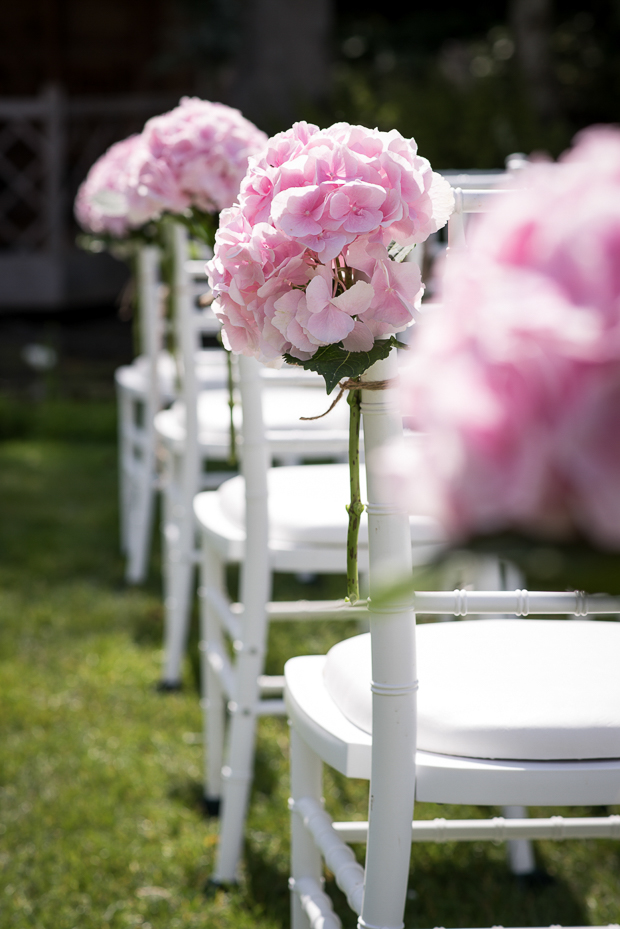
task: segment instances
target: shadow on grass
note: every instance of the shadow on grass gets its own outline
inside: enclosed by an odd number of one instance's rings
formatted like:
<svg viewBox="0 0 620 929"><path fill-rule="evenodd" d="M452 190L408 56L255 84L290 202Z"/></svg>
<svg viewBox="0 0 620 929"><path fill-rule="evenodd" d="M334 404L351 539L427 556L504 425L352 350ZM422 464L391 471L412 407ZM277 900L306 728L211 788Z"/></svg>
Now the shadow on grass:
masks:
<svg viewBox="0 0 620 929"><path fill-rule="evenodd" d="M133 622L133 640L136 644L144 646L157 646L161 644L163 632L163 607L162 603L150 602L147 607L135 615Z"/></svg>
<svg viewBox="0 0 620 929"><path fill-rule="evenodd" d="M415 891L416 897L408 902L405 920L407 926L430 926L437 925L449 927L480 925L528 926L561 925L587 925L589 916L569 885L561 879L545 886L526 887L511 874L505 860L492 860L491 853L476 843L467 848L455 848L449 858L444 852L443 859L427 865L424 861L424 849L417 848L410 879L410 889ZM503 846L494 851L504 852ZM545 866L538 855L540 865Z"/></svg>
<svg viewBox="0 0 620 929"><path fill-rule="evenodd" d="M441 856L441 860L425 861L427 846L414 848L405 916L406 928L437 926L450 927L479 926L504 926L587 925L590 920L585 908L565 881L557 880L546 886L526 887L510 873L504 860L494 860L481 844L465 847L444 846L438 851L435 845L432 857ZM354 929L356 921L332 875L328 874L325 888L345 929ZM359 860L363 862L364 849L354 845Z"/></svg>
<svg viewBox="0 0 620 929"><path fill-rule="evenodd" d="M271 855L265 854L262 842L251 836L245 843L246 894L251 905L269 914L270 924L288 929L290 925L290 900L288 886L288 868L281 867Z"/></svg>
<svg viewBox="0 0 620 929"><path fill-rule="evenodd" d="M201 782L187 776L187 778L173 782L168 792L168 797L175 802L181 805L192 812L204 817L203 800L203 786Z"/></svg>

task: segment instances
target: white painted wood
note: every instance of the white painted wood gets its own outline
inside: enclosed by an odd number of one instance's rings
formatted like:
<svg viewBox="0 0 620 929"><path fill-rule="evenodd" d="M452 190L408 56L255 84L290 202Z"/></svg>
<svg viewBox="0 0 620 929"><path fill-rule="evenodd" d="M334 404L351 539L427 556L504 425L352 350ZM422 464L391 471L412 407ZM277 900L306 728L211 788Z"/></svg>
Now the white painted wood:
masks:
<svg viewBox="0 0 620 929"><path fill-rule="evenodd" d="M313 798L306 796L291 803L291 810L300 817L306 830L310 833L327 866L332 872L339 888L343 891L352 910L359 915L361 911L364 886L364 868L358 864L353 853L333 827L332 821L320 802ZM365 841L367 841L368 823L366 824Z"/></svg>
<svg viewBox="0 0 620 929"><path fill-rule="evenodd" d="M503 842L515 838L548 839L556 841L599 838L620 839L620 815L597 817L580 817L568 818L560 816L533 819L527 818L522 819L497 817L491 819L461 820L448 820L441 818L430 820L419 820L412 823L412 842L483 841ZM331 826L336 834L346 843L363 843L367 842L368 822L332 822Z"/></svg>
<svg viewBox="0 0 620 929"><path fill-rule="evenodd" d="M244 412L244 426L243 475L246 487L246 509L245 518L248 549L253 553L242 565L241 597L246 609L241 617L242 637L235 645L236 659L236 699L233 706L228 705L232 715L229 739L227 774L224 774L222 824L214 881L225 881L234 879L241 850L245 817L252 774L256 720L255 708L260 696L258 681L263 668L268 623L265 606L269 599L271 576L269 568L267 474L269 455L263 424L260 374L257 364L253 359L241 357L239 361L240 387Z"/></svg>
<svg viewBox="0 0 620 929"><path fill-rule="evenodd" d="M415 613L428 615L450 613L456 616L464 616L474 614L484 614L509 613L517 616L540 615L573 615L577 616L617 614L620 610L620 598L603 594L587 594L581 591L545 592L523 590L509 591L474 591L463 589L452 591L419 591L414 594Z"/></svg>
<svg viewBox="0 0 620 929"><path fill-rule="evenodd" d="M370 625L372 640L373 742L371 765L368 836L364 896L359 925L394 927L401 926L406 896L415 784L416 706L415 634L414 612L409 602L391 603L386 613L372 603L375 592L396 579L409 576L412 569L409 521L405 511L395 507L380 475L375 469L376 453L389 442L393 446L403 442L403 429L396 386L381 390L362 390L362 399L368 500L369 538ZM398 379L396 354L393 350L388 358L373 365L361 378L364 383ZM406 853L398 855L398 849L407 849Z"/></svg>
<svg viewBox="0 0 620 929"><path fill-rule="evenodd" d="M620 802L620 760L600 761L522 762L464 758L418 751L416 758L416 798L423 802L505 806L515 804L527 806L560 805L612 805ZM349 721L335 704L324 686L325 656L301 656L288 661L285 670L285 699L290 719L307 743L331 766L346 776L369 779L372 737Z"/></svg>
<svg viewBox="0 0 620 929"><path fill-rule="evenodd" d="M528 837L510 838L507 843L508 860L512 873L518 876L522 876L534 873L536 869L536 863L533 848ZM528 815L527 809L522 805L511 804L504 806L502 811L506 819L527 821Z"/></svg>
<svg viewBox="0 0 620 929"><path fill-rule="evenodd" d="M197 376L195 363L196 339L192 319L193 311L191 285L184 265L188 249L188 235L185 227L176 223L172 226L171 235L174 260L173 283L173 308L177 356L185 418L185 441L182 455L174 455L168 446L167 453L172 458L164 487L164 495L170 499L164 511L166 516L163 526L163 557L167 563L164 573L164 604L165 608L163 681L170 686L180 682L179 671L187 636L194 565L193 554L195 549L194 528L191 516L193 498L199 490L200 459L198 452Z"/></svg>
<svg viewBox="0 0 620 929"><path fill-rule="evenodd" d="M294 811L291 817L291 919L292 929L316 929L322 925L327 929L340 929L340 921L335 915L329 899L323 892L322 862L319 850L306 829L299 813ZM291 803L294 810L297 799L306 798L322 803L322 762L318 755L312 751L293 729L291 735Z"/></svg>
<svg viewBox="0 0 620 929"><path fill-rule="evenodd" d="M168 400L170 388L162 387L159 369L162 337L161 290L159 279L159 250L151 245L140 249L137 259L137 277L140 332L144 359L144 381L131 385L131 379L119 371L116 380L120 406L120 444L121 525L123 529L124 549L127 555L126 580L130 583L139 583L146 578L150 550L157 479L156 440L154 428L154 418L161 406L163 392Z"/></svg>
<svg viewBox="0 0 620 929"><path fill-rule="evenodd" d="M243 403L244 474L251 473L251 479L233 478L214 493L198 494L193 509L202 534L205 575L212 553L225 560L242 559L244 577L256 579L243 588L242 602L225 609L219 591L214 595L202 584L201 610L204 614L203 629L208 630L212 621L219 624L218 636L231 631L235 653L235 669L241 690L248 688L246 699L235 698L230 727L230 749L224 766L230 773L224 778L221 841L215 879L224 882L235 881L252 760L255 715L284 711L282 700L266 701L259 696L267 621L271 618L288 619L368 619L368 612L340 601L318 604L305 602L280 604L267 602L271 570L344 572L346 567L346 504L348 500L348 466L330 465L266 469L269 432L263 438L262 457L257 463L248 458L258 438L246 439L246 419L256 426L261 422L260 401L264 385L253 360L241 358L240 371L244 372ZM411 520L403 514L399 531L405 533L410 553L406 563L418 562L436 552L441 543L434 528L423 520ZM374 418L375 445L384 440L386 411L394 403L395 391L363 391L363 398L370 397L368 417ZM269 494L271 522L269 536L254 540L245 525L244 496L249 495L245 508L266 506L265 486ZM360 567L366 569L368 562L368 540L360 544ZM260 523L260 533L266 532L268 510L263 510L264 523ZM396 358L385 369L385 377L390 377ZM394 408L393 415L401 432L400 415ZM259 491L255 485L262 468L263 472ZM243 623L238 633L234 622L231 617ZM204 722L209 729L209 711ZM341 497L334 491L341 486Z"/></svg>
<svg viewBox="0 0 620 929"><path fill-rule="evenodd" d="M216 596L223 599L226 585L224 564L215 551L205 564L202 570L203 589L213 591L214 600L201 602L200 616L201 630L200 652L201 656L201 670L202 708L205 721L203 742L205 750L204 764L205 778L204 791L206 804L219 804L222 791L221 773L223 765L223 755L225 731L225 714L226 710L223 684L208 658L208 645L213 643L224 649L224 640L216 611L212 608Z"/></svg>
<svg viewBox="0 0 620 929"><path fill-rule="evenodd" d="M369 506L371 676L361 670L372 692L372 737L332 705L324 674L326 660L319 655L290 659L285 668L285 700L293 728L291 759L293 768L301 764L302 752L310 765L324 760L346 775L370 778L369 824L338 825L343 838L367 841L363 904L357 927L402 929L411 835L443 842L453 828L463 838L485 835L521 844L512 846L514 871L532 870L531 848L523 842L529 837L550 830L557 836L566 834L566 824L530 821L523 814L525 805L591 805L616 803L620 797L620 758L601 761L499 761L434 754L416 750L416 652L414 611L453 615L513 613L521 617L540 612L556 615L618 612L619 598L585 596L582 592L538 594L525 591L485 591L423 592L401 600L388 599L382 594L392 581L406 577L411 571L409 534L372 471L373 449L396 433L390 429L389 401L364 391L365 432ZM490 824L412 823L414 788L417 799L443 803L504 805L507 816ZM490 192L456 190L456 209L449 228L450 247L463 247L465 240L464 213L482 211L495 195ZM317 847L330 854L335 829L325 821L314 793L307 801L296 792L292 804L294 822L305 808L322 824L320 830L311 826L311 815L303 816ZM617 816L603 824L580 821L573 826L581 836L593 829L597 835L618 835L618 820ZM297 872L292 885L294 914L297 899L304 914L310 911L300 903L302 874ZM372 417L383 401L387 408L385 418ZM314 885L308 896L314 894L320 911L320 890ZM483 633L493 624L475 623Z"/></svg>
<svg viewBox="0 0 620 929"><path fill-rule="evenodd" d="M192 362L196 351L196 338L205 314L194 312L194 292L189 274L195 271L195 262L187 261L187 232L179 224L173 228L175 259L174 295L176 332L182 393L179 402L156 416L155 427L167 460L163 478L164 506L163 547L165 566L164 575L165 631L162 683L171 688L180 683L193 592L194 566L198 559L192 503L193 498L205 485L203 466L207 460L227 459L229 449L229 411L227 390L199 391L199 377ZM272 372L264 379L270 388L265 392L265 418L268 424L266 437L270 456L281 458L319 458L345 455L347 449L346 406L336 412L341 426L333 428L334 414L326 421L300 423L299 415L318 415L327 407L323 381L310 372L299 373L286 369L277 376ZM227 561L244 559L245 529L235 531L224 513L210 520L216 524L212 537L213 548ZM245 442L240 413L242 405L237 405L235 412L241 456L246 457ZM305 571L323 570L326 554L317 561L311 550ZM213 510L218 498L214 495L207 507ZM283 562L290 560L285 546ZM218 484L226 477L220 473ZM327 570L339 570L328 565Z"/></svg>
<svg viewBox="0 0 620 929"><path fill-rule="evenodd" d="M620 801L620 758L596 761L521 762L458 758L416 751L416 798L426 802L501 805L510 808L514 818L496 818L492 820L412 822L412 841L470 841L484 839L495 841L522 841L529 838L620 838L620 816L564 819L556 817L536 820L514 816L514 807L522 805L611 805ZM371 812L379 808L372 780L379 758L386 759L385 789L400 796L402 789L399 770L387 764L393 760L386 755L384 740L371 737L344 717L337 708L330 707L330 697L324 684L325 657L306 656L290 660L285 667L285 698L293 729L307 749L348 776L371 778ZM378 867L367 854L366 899L373 894L374 925L398 925L378 912L384 905L380 887L369 882L369 869ZM372 823L335 824L332 829L346 842L366 841L372 834ZM547 606L551 612L567 605L565 595L552 592L532 596L540 612ZM407 688L402 667L388 684L399 692ZM473 593L472 601L486 600L489 605L498 595ZM374 683L373 704L387 687ZM523 855L516 865L531 870L531 862ZM607 598L606 608L615 611L618 605L614 598ZM399 847L383 836L383 850ZM373 706L373 729L384 722L376 714ZM413 750L412 739L408 733L402 740ZM513 597L512 611L520 609L519 599ZM603 601L593 596L592 602L597 608ZM304 808L298 796L294 807ZM484 622L478 629L482 633L487 626ZM582 598L573 596L573 604ZM377 635L371 623L371 635ZM393 866L393 855L387 854ZM372 677L377 676L373 665Z"/></svg>

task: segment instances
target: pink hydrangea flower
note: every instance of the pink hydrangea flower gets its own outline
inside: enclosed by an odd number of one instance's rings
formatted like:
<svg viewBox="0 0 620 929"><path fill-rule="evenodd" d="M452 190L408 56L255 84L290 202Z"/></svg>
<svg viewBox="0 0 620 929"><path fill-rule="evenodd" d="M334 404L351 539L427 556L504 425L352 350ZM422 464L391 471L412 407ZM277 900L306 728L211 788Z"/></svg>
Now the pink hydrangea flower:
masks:
<svg viewBox="0 0 620 929"><path fill-rule="evenodd" d="M249 158L264 149L268 137L237 111L221 104L185 97L177 108L147 122L142 133L114 145L96 162L78 193L75 209L79 223L91 232L122 236L165 213L181 214L193 205L207 212L215 212L231 206L237 197L241 181L246 172Z"/></svg>
<svg viewBox="0 0 620 929"><path fill-rule="evenodd" d="M167 113L150 119L146 124L143 132L146 145L153 159L165 162L174 177L182 196L190 203L207 212L219 211L232 206L237 197L241 181L247 170L249 158L259 153L266 146L267 136L237 110L221 104L195 98L183 98L179 106Z"/></svg>
<svg viewBox="0 0 620 929"><path fill-rule="evenodd" d="M427 315L418 331L411 367L404 380L404 403L411 425L428 435L407 460L387 455L386 467L398 494L407 498L410 506L438 516L455 539L512 528L543 537L563 538L580 533L602 546L620 548L620 131L596 128L580 136L575 147L556 164L536 164L522 175L523 188L508 196L495 211L479 221L466 252L451 257L446 269L443 307Z"/></svg>
<svg viewBox="0 0 620 929"><path fill-rule="evenodd" d="M348 351L368 351L376 339L398 332L411 323L423 290L418 267L414 263L398 264L391 260L386 247L393 239L404 245L425 241L429 234L444 225L454 206L450 187L417 152L415 141L402 138L397 132L384 133L342 123L325 130L299 122L270 140L261 155L253 158L241 186L238 205L223 215L216 241L214 258L208 268L225 334L234 348L270 362L285 352L303 360L312 356L319 346L336 343Z"/></svg>
<svg viewBox="0 0 620 929"><path fill-rule="evenodd" d="M143 148L141 136L134 135L111 146L92 166L85 180L79 188L75 203L75 214L79 223L86 231L96 234L109 234L116 237L124 237L130 228L127 192L129 182L128 169L139 150Z"/></svg>

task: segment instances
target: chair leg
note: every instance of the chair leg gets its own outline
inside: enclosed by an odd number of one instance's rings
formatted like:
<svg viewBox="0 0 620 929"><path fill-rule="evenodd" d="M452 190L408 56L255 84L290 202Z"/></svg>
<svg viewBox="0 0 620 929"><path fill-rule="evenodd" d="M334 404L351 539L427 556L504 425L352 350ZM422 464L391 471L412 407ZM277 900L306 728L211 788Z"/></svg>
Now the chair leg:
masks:
<svg viewBox="0 0 620 929"><path fill-rule="evenodd" d="M217 617L205 598L200 599L201 641L200 645L201 667L201 702L203 713L203 740L205 756L204 761L204 798L206 813L218 816L222 789L222 771L226 722L225 698L219 677L208 660L207 645L214 642L224 650L224 640L219 622ZM223 562L215 552L203 545L203 558L201 570L201 585L209 589L215 589L225 594L225 579Z"/></svg>
<svg viewBox="0 0 620 929"><path fill-rule="evenodd" d="M121 388L117 386L118 422L118 457L119 479L119 524L121 552L126 553L128 544L128 517L130 505L131 444L129 438L133 420L133 404L130 396Z"/></svg>
<svg viewBox="0 0 620 929"><path fill-rule="evenodd" d="M527 839L515 839L507 841L507 850L510 869L513 874L518 877L523 877L527 875L533 875L536 871L536 865L531 841ZM528 817L527 809L522 806L511 805L503 808L503 814L505 818L522 819Z"/></svg>
<svg viewBox="0 0 620 929"><path fill-rule="evenodd" d="M295 883L308 878L323 886L322 866L321 855L312 837L308 832L298 814L293 811L291 815L291 929L311 929L309 920L301 905L299 894L295 892ZM291 787L292 804L306 796L321 801L322 795L322 762L318 755L312 751L292 726L290 743Z"/></svg>
<svg viewBox="0 0 620 929"><path fill-rule="evenodd" d="M252 704L248 701L232 706L233 712L229 727L229 742L227 756L228 763L222 768L222 801L220 837L216 867L213 880L218 883L231 883L237 880L238 863L241 856L246 813L252 779L256 730L256 694ZM253 680L258 691L258 671L253 667L243 668L242 654L238 663L237 682L242 685L243 680Z"/></svg>
<svg viewBox="0 0 620 929"><path fill-rule="evenodd" d="M173 689L181 685L182 665L189 625L192 586L194 574L194 528L193 519L185 504L182 485L178 478L178 462L173 459L165 485L162 541L164 568L163 573L164 595L164 651L162 689Z"/></svg>
<svg viewBox="0 0 620 929"><path fill-rule="evenodd" d="M152 437L146 437L142 458L138 472L134 477L132 504L129 516L126 575L127 582L131 584L141 583L146 579L153 523L155 503L155 489L154 485L155 469L155 452Z"/></svg>
<svg viewBox="0 0 620 929"><path fill-rule="evenodd" d="M373 741L369 807L369 825L362 910L358 925L391 929L402 927L408 881L415 791L416 684L403 662L402 669L396 668L398 687L383 691L381 683L373 683L372 737ZM372 641L372 679L379 682L387 678L386 665L391 665L394 642L400 643L403 656L414 653L414 627L410 610L391 614L370 614Z"/></svg>
<svg viewBox="0 0 620 929"><path fill-rule="evenodd" d="M164 600L165 623L164 642L164 657L162 682L166 688L173 689L181 684L183 659L185 652L189 625L191 593L194 571L193 563L180 559L169 564L169 588Z"/></svg>

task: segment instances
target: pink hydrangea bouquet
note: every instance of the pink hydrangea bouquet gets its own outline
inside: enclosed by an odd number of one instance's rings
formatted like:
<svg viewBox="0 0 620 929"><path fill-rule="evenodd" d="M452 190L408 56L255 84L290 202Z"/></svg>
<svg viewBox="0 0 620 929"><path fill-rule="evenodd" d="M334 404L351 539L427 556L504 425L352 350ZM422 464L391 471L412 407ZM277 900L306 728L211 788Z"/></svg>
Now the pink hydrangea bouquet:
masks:
<svg viewBox="0 0 620 929"><path fill-rule="evenodd" d="M75 216L82 228L89 233L117 238L123 238L128 235L132 227L142 225L144 218L131 214L130 201L131 186L130 177L134 172L133 167L137 156L145 152L141 136L134 135L113 145L95 162L78 191L75 203Z"/></svg>
<svg viewBox="0 0 620 929"><path fill-rule="evenodd" d="M455 541L509 531L554 541L583 537L598 548L620 548L620 131L600 127L585 132L558 164L535 164L522 174L523 189L512 194L475 228L467 252L454 256L445 269L444 307L428 315L420 327L408 375L404 379L404 403L413 426L428 435L422 450L409 460L390 458L386 465L397 492L408 499L410 506L440 518Z"/></svg>
<svg viewBox="0 0 620 929"><path fill-rule="evenodd" d="M216 301L214 307L232 350L254 356L266 363L279 363L283 358L323 374L329 393L343 375L354 379L380 358L385 358L396 341L394 335L412 324L423 290L418 264L403 261L409 251L445 224L454 206L450 187L417 152L415 141L404 139L397 131L385 132L339 123L323 131L302 121L271 139L262 155L252 159L237 204L221 213L213 260L207 267ZM350 391L351 413L359 418L359 391ZM361 513L361 504L352 498L350 519L355 509ZM354 583L350 577L349 596L356 596ZM357 450L351 447L351 461L356 460Z"/></svg>
<svg viewBox="0 0 620 929"><path fill-rule="evenodd" d="M234 351L254 355L266 364L287 355L317 370L333 353L330 347L337 346L341 355L371 352L377 342L410 326L423 291L418 265L401 261L409 249L443 226L454 206L450 187L417 152L415 142L403 138L396 130L386 133L341 123L324 130L299 122L288 131L275 136L260 157L252 159L241 189L238 203L221 215L214 256L208 269L224 331Z"/></svg>
<svg viewBox="0 0 620 929"><path fill-rule="evenodd" d="M169 213L188 223L194 233L208 240L215 230L216 222L208 217L232 205L238 195L240 183L247 169L249 157L262 151L268 137L236 110L221 104L193 98L183 98L179 106L167 113L150 119L141 133L111 147L93 166L76 199L76 216L83 227L92 232L124 236Z"/></svg>
<svg viewBox="0 0 620 929"><path fill-rule="evenodd" d="M179 196L184 200L186 208L193 206L207 213L215 213L232 206L238 195L241 182L246 173L250 156L256 155L266 146L267 136L237 110L220 103L187 97L182 99L180 105L167 113L150 119L143 129L144 142L153 160L165 162L175 180Z"/></svg>

